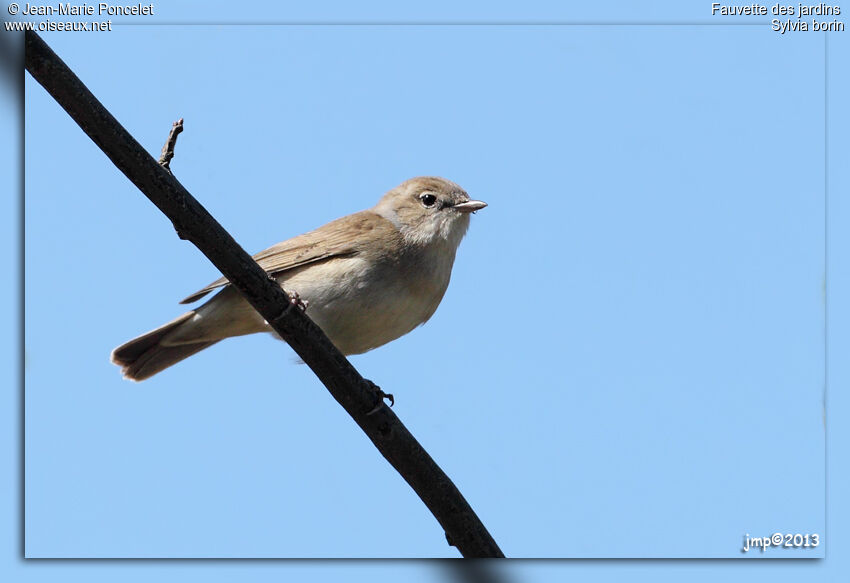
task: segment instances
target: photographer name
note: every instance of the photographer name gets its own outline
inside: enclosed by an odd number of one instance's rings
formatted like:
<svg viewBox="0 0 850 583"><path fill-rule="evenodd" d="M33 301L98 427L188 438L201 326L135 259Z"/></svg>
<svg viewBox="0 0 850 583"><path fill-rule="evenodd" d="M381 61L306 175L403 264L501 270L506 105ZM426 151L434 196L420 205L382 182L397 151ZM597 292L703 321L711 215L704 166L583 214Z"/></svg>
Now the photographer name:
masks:
<svg viewBox="0 0 850 583"><path fill-rule="evenodd" d="M50 16L54 15L69 16L92 16L96 15L123 16L154 15L154 4L144 5L140 3L135 5L114 5L107 3L90 4L86 3L81 4L61 3L54 5L35 5L26 3L20 13L24 15Z"/></svg>

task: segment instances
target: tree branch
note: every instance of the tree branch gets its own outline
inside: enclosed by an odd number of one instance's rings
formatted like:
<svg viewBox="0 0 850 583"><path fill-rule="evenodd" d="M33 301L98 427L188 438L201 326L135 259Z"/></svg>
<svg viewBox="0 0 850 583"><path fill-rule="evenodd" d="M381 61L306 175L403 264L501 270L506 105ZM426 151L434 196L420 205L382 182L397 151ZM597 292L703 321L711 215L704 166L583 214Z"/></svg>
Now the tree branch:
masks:
<svg viewBox="0 0 850 583"><path fill-rule="evenodd" d="M163 147L158 163L164 168L170 172L170 162L175 154L175 148L177 140L177 136L183 131L183 118L181 118L172 124L172 127L167 140Z"/></svg>
<svg viewBox="0 0 850 583"><path fill-rule="evenodd" d="M179 236L193 242L315 373L332 395L368 436L381 453L417 493L444 529L448 540L466 557L504 557L494 540L456 487L389 408L382 405L371 414L379 399L372 384L361 376L318 327L299 309L295 308L282 288L266 274L206 210L164 167L159 165L117 121L36 33L29 31L25 32L26 68L122 172L172 221Z"/></svg>

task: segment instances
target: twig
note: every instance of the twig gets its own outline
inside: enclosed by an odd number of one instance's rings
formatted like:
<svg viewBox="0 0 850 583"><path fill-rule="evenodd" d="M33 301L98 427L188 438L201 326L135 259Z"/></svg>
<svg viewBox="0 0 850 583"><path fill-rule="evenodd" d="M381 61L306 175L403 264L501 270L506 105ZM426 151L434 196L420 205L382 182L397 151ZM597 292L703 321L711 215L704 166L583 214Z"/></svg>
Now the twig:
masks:
<svg viewBox="0 0 850 583"><path fill-rule="evenodd" d="M445 530L446 536L464 557L503 557L502 552L460 492L392 411L385 406L368 416L378 399L372 385L361 376L315 324L299 309L292 309L288 296L254 261L204 208L166 169L159 165L115 119L36 33L28 30L25 34L26 68L124 174L173 222L179 233L196 245L314 372L333 396L368 436L381 453L417 493Z"/></svg>
<svg viewBox="0 0 850 583"><path fill-rule="evenodd" d="M177 140L177 136L183 131L183 118L181 118L172 124L172 127L166 142L163 147L161 153L158 163L164 168L170 172L170 162L175 154L175 148Z"/></svg>

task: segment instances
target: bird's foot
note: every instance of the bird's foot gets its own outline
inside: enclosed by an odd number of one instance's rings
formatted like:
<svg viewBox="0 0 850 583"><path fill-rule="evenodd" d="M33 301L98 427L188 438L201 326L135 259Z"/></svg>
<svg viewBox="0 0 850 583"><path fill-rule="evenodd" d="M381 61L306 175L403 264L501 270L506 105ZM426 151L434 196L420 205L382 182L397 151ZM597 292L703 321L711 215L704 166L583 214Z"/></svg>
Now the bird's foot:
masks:
<svg viewBox="0 0 850 583"><path fill-rule="evenodd" d="M309 304L307 300L302 300L297 292L293 291L286 291L287 294L290 300L290 304L295 306L299 308L302 312L306 312Z"/></svg>
<svg viewBox="0 0 850 583"><path fill-rule="evenodd" d="M391 408L394 404L394 399L393 395L384 392L376 385L371 381L367 379L363 379L368 383L375 393L377 400L376 404L373 409L368 412L367 416L371 415L377 412L384 404L384 399L388 399L390 403Z"/></svg>

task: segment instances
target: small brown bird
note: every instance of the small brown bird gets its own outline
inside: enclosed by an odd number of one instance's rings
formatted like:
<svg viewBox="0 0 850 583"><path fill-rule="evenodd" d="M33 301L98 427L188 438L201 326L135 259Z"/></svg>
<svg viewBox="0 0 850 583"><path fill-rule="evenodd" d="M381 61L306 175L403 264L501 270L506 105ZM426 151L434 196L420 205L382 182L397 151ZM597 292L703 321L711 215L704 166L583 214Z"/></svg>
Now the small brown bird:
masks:
<svg viewBox="0 0 850 583"><path fill-rule="evenodd" d="M433 315L447 288L457 248L468 228L470 214L488 205L472 199L455 183L439 177L418 177L407 181L386 193L375 207L333 221L315 230L277 244L253 256L257 263L289 292L295 292L309 305L308 314L342 353L347 355L363 353L400 337L425 322ZM227 337L273 331L263 319L223 277L181 301L190 304L217 288L224 288L203 305L154 330L121 345L112 352L112 362L121 366L125 378L141 381Z"/></svg>

